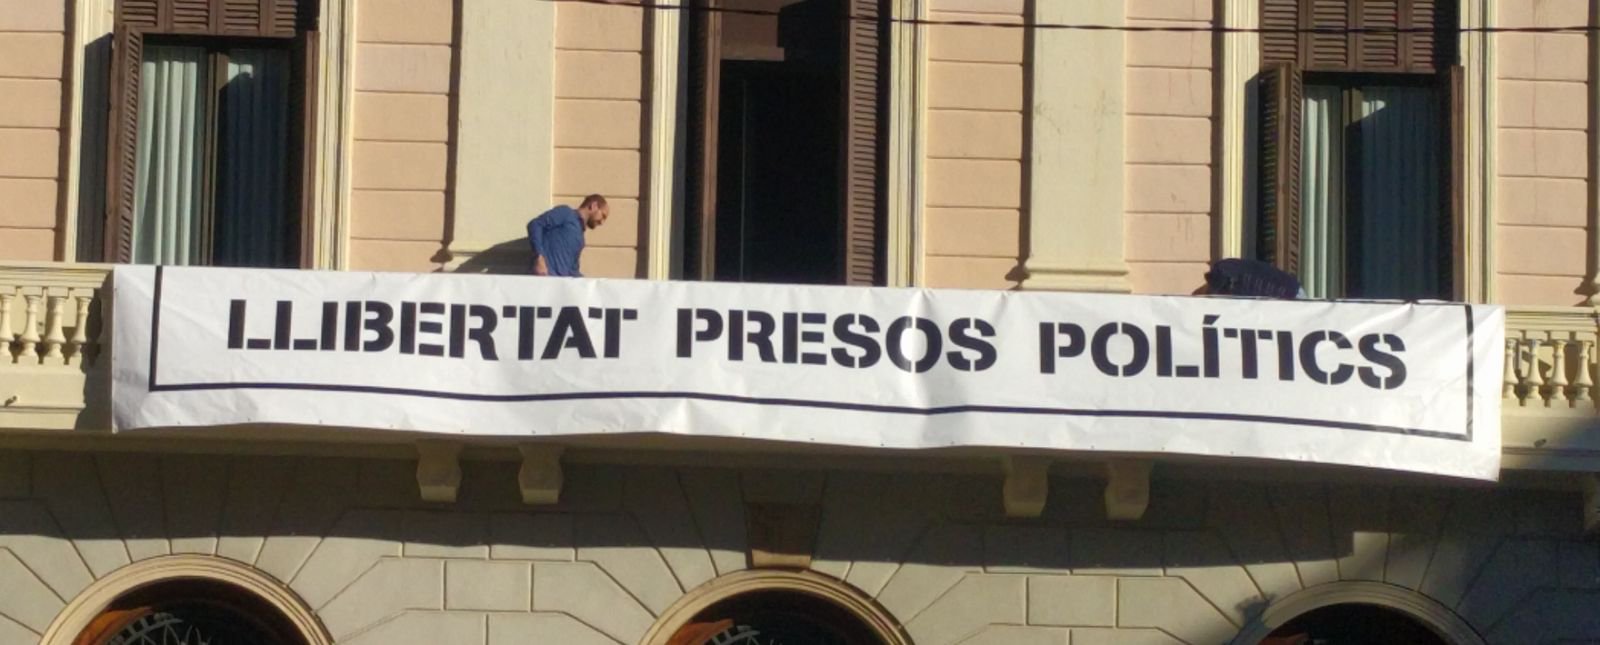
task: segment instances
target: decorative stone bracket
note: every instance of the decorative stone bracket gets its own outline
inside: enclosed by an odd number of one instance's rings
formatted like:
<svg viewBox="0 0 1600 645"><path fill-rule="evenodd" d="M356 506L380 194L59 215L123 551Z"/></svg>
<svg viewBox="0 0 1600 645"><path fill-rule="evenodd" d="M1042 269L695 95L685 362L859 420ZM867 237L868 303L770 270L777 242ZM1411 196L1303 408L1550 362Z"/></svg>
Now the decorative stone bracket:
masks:
<svg viewBox="0 0 1600 645"><path fill-rule="evenodd" d="M461 444L453 442L427 440L417 442L418 462L416 475L421 497L424 501L435 502L454 502L457 498L462 477L462 473L459 458L462 448Z"/></svg>
<svg viewBox="0 0 1600 645"><path fill-rule="evenodd" d="M1003 499L1005 512L1008 517L1033 518L1041 515L1046 505L1049 487L1048 476L1050 461L1044 457L1024 456L1007 456L1002 458L1005 475L1003 490Z"/></svg>
<svg viewBox="0 0 1600 645"><path fill-rule="evenodd" d="M522 456L522 464L518 473L518 483L523 502L532 505L548 505L558 503L565 478L560 460L564 451L562 446L545 444L523 444L518 446Z"/></svg>
<svg viewBox="0 0 1600 645"><path fill-rule="evenodd" d="M1154 462L1144 459L1119 459L1107 461L1108 479L1104 497L1108 520L1139 520L1148 508L1150 496L1149 481Z"/></svg>

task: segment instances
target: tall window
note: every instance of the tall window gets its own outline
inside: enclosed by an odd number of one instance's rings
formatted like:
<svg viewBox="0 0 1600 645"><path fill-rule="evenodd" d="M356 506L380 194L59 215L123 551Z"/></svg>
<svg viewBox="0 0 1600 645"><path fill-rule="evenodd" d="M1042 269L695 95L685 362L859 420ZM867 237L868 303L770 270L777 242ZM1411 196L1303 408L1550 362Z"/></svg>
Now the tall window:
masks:
<svg viewBox="0 0 1600 645"><path fill-rule="evenodd" d="M1261 76L1260 212L1256 223L1258 256L1298 275L1309 296L1419 299L1453 297L1460 211L1461 70L1455 63L1455 12L1450 3L1431 0L1263 0L1263 70Z"/></svg>
<svg viewBox="0 0 1600 645"><path fill-rule="evenodd" d="M314 6L303 0L124 0L118 3L118 23L115 43L106 246L106 260L179 265L299 266L303 239L305 174L310 168L307 142Z"/></svg>
<svg viewBox="0 0 1600 645"><path fill-rule="evenodd" d="M879 0L695 0L686 78L688 162L688 214L683 226L684 275L710 280L816 283L877 284L882 282L881 164L885 25Z"/></svg>

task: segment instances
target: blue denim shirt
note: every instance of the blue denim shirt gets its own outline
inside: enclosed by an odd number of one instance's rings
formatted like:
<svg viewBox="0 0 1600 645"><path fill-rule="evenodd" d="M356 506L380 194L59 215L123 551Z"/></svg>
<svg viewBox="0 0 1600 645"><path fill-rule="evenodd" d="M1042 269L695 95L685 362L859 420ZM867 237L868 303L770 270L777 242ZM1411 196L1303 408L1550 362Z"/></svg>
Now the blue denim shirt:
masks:
<svg viewBox="0 0 1600 645"><path fill-rule="evenodd" d="M584 226L581 215L573 207L562 205L551 209L529 221L527 228L529 241L536 260L539 256L544 258L550 276L582 277L579 268L579 258L584 246Z"/></svg>

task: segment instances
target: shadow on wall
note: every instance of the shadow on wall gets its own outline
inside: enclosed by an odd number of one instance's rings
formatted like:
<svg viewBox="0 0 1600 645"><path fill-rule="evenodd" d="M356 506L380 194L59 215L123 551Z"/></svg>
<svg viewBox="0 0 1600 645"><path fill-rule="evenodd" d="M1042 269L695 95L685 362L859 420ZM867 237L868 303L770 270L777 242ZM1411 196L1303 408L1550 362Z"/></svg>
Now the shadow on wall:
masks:
<svg viewBox="0 0 1600 645"><path fill-rule="evenodd" d="M532 275L532 257L528 242L524 237L499 243L459 264L452 270L446 270L456 273ZM450 259L447 251L441 251L440 256L443 262L448 263Z"/></svg>
<svg viewBox="0 0 1600 645"><path fill-rule="evenodd" d="M1582 540L1578 498L1560 492L1450 488L1421 480L1344 484L1153 479L1151 507L1140 521L1112 522L1104 518L1103 481L1088 477L1054 477L1044 515L1027 521L1003 516L999 475L889 473L778 469L749 466L678 468L637 465L568 464L560 503L537 508L521 503L516 462L465 461L458 501L437 505L418 501L415 461L318 457L144 455L0 451L0 552L61 559L34 567L69 598L79 583L146 556L181 551L208 553L243 561L287 583L327 620L337 637L369 626L343 620L341 605L362 606L396 574L434 576L460 559L532 564L534 580L590 581L614 591L616 605L590 618L609 625L619 616L636 616L646 624L689 590L748 565L747 508L776 504L818 508L810 552L812 570L841 579L882 604L922 644L1004 625L1079 620L1108 627L1173 631L1185 643L1227 643L1273 603L1306 588L1342 581L1372 581L1432 598L1495 640L1529 632L1576 638L1593 620L1550 610L1600 593L1600 567L1594 546ZM534 595L535 611L587 611L556 594ZM1087 592L1107 603L1055 605ZM991 602L1002 597L1028 598L1023 607Z"/></svg>

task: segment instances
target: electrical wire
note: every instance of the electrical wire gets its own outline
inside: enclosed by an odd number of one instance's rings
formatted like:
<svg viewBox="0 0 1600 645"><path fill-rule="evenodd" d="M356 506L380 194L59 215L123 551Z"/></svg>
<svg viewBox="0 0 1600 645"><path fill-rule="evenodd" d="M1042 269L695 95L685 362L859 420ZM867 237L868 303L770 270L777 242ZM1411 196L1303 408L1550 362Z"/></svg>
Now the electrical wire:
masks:
<svg viewBox="0 0 1600 645"><path fill-rule="evenodd" d="M1265 27L1247 28L1194 25L1115 25L1075 23L994 22L978 20L914 18L897 18L886 14L877 16L853 14L846 17L851 21L922 26L941 26L1052 30L1087 31L1246 34L1305 34L1328 35L1370 34L1381 35L1456 33L1475 33L1584 34L1600 30L1600 26L1588 25L1513 27L1455 27L1444 29L1429 27L1287 28ZM781 12L770 10L699 6L688 0L679 3L638 0L530 0L555 4L568 3L660 10L672 10L688 13L709 13L769 17L779 16ZM1069 2L1082 0L1038 0Z"/></svg>

